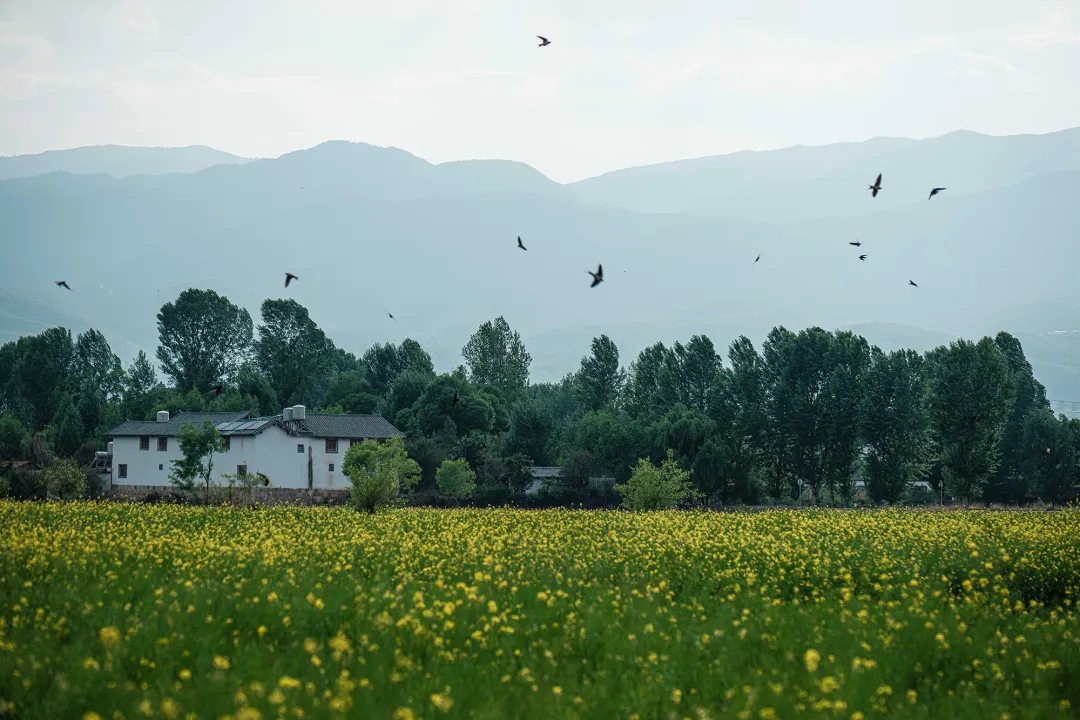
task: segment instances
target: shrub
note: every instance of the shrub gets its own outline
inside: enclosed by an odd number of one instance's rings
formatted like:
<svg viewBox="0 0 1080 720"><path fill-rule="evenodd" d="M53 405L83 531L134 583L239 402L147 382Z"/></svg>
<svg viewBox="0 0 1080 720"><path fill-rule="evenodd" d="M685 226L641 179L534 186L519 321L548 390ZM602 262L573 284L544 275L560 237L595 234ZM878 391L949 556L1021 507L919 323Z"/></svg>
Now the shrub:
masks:
<svg viewBox="0 0 1080 720"><path fill-rule="evenodd" d="M81 498L84 494L86 489L86 473L74 460L62 459L53 462L45 471L44 477L47 490L49 494L63 500L69 500Z"/></svg>
<svg viewBox="0 0 1080 720"><path fill-rule="evenodd" d="M459 500L463 500L471 496L476 487L476 474L469 466L466 460L462 459L444 461L437 470L436 477L436 487L440 493Z"/></svg>
<svg viewBox="0 0 1080 720"><path fill-rule="evenodd" d="M410 490L418 483L421 467L407 455L404 443L400 438L394 438L383 444L370 439L351 446L346 453L342 470L351 481L350 504L356 508L371 513L397 499L402 491Z"/></svg>
<svg viewBox="0 0 1080 720"><path fill-rule="evenodd" d="M666 458L658 468L645 458L640 458L627 483L613 486L622 497L622 506L634 510L656 510L673 508L692 497L693 491L689 481L691 473L679 467L673 456L673 451L669 448Z"/></svg>

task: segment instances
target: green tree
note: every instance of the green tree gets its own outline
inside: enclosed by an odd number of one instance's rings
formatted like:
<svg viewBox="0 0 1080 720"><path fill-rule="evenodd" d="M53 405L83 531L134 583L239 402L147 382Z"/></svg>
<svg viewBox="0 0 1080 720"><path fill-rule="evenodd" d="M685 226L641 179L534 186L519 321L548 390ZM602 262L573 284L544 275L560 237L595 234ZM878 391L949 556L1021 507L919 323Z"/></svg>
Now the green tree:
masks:
<svg viewBox="0 0 1080 720"><path fill-rule="evenodd" d="M0 415L0 461L21 459L23 448L29 437L29 432L20 420L13 413L5 412Z"/></svg>
<svg viewBox="0 0 1080 720"><path fill-rule="evenodd" d="M570 450L587 450L595 459L594 471L624 481L628 479L632 468L644 448L649 446L650 430L645 428L642 423L621 412L612 411L589 412L572 427L572 439L568 446Z"/></svg>
<svg viewBox="0 0 1080 720"><path fill-rule="evenodd" d="M124 375L123 384L123 402L124 414L130 419L148 419L153 403L152 391L159 385L155 369L144 351L140 349L135 359Z"/></svg>
<svg viewBox="0 0 1080 720"><path fill-rule="evenodd" d="M411 409L409 416L409 427L427 436L442 436L452 441L473 432L488 433L491 429L494 416L494 410L490 400L482 394L463 377L455 373L440 375L430 383ZM456 393L459 402L452 402Z"/></svg>
<svg viewBox="0 0 1080 720"><path fill-rule="evenodd" d="M591 355L582 358L581 366L576 379L585 409L595 411L613 408L617 402L627 374L619 367L619 354L617 346L606 334L592 340Z"/></svg>
<svg viewBox="0 0 1080 720"><path fill-rule="evenodd" d="M476 474L464 459L445 460L436 471L436 487L440 493L458 500L464 500L471 496L476 486Z"/></svg>
<svg viewBox="0 0 1080 720"><path fill-rule="evenodd" d="M351 481L350 503L356 508L371 513L395 500L401 492L410 490L416 485L420 475L420 466L407 455L404 443L400 438L394 438L384 443L378 443L370 439L351 446L346 453L342 469Z"/></svg>
<svg viewBox="0 0 1080 720"><path fill-rule="evenodd" d="M886 354L876 347L872 349L871 365L865 376L860 407L860 434L867 448L865 468L867 493L876 502L898 503L912 483L925 477L929 471L933 449L932 427L929 408L927 368L923 356L912 350L900 350Z"/></svg>
<svg viewBox="0 0 1080 720"><path fill-rule="evenodd" d="M639 460L627 483L614 485L615 491L622 495L622 506L637 511L671 509L691 498L693 494L690 478L691 473L679 467L673 456L673 451L669 450L666 458L658 467L645 458Z"/></svg>
<svg viewBox="0 0 1080 720"><path fill-rule="evenodd" d="M766 473L767 492L777 502L794 486L796 470L795 443L790 417L795 403L795 389L789 379L789 370L793 362L795 335L783 327L775 327L770 331L762 348L761 372L763 395L762 440L761 453Z"/></svg>
<svg viewBox="0 0 1080 720"><path fill-rule="evenodd" d="M259 368L268 380L279 402L288 405L301 402L313 405L315 388L329 373L332 366L332 343L310 317L306 308L292 299L274 300L267 299L261 305L262 324L258 328L259 337L255 345L255 352Z"/></svg>
<svg viewBox="0 0 1080 720"><path fill-rule="evenodd" d="M360 366L355 369L340 371L332 376L323 396L322 403L328 405L340 405L349 413L373 413L380 401L380 397L375 393L369 380L366 368Z"/></svg>
<svg viewBox="0 0 1080 720"><path fill-rule="evenodd" d="M83 441L83 427L82 420L70 395L65 392L53 423L57 430L56 443L56 450L62 457L70 457L78 450Z"/></svg>
<svg viewBox="0 0 1080 720"><path fill-rule="evenodd" d="M932 372L930 409L936 432L941 444L940 454L944 482L951 493L966 504L980 497L983 487L996 470L1000 461L1000 442L1008 412L1013 400L1013 389L1006 359L991 339L985 337L976 344L962 339L938 348L928 354Z"/></svg>
<svg viewBox="0 0 1080 720"><path fill-rule="evenodd" d="M45 482L48 493L62 500L75 500L83 497L86 489L86 472L72 459L60 459L52 463L45 471Z"/></svg>
<svg viewBox="0 0 1080 720"><path fill-rule="evenodd" d="M401 373L394 379L386 400L384 414L394 422L401 411L411 408L420 398L433 378L428 373L415 369L410 369Z"/></svg>
<svg viewBox="0 0 1080 720"><path fill-rule="evenodd" d="M252 363L246 363L241 365L236 374L235 385L237 391L242 397L252 399L256 407L256 413L265 416L277 415L280 411L283 403L279 403L276 393L266 376Z"/></svg>
<svg viewBox="0 0 1080 720"><path fill-rule="evenodd" d="M678 404L701 411L707 410L710 391L722 366L721 360L711 340L706 335L694 335L685 346L677 341L665 355L659 374L660 395L664 412Z"/></svg>
<svg viewBox="0 0 1080 720"><path fill-rule="evenodd" d="M630 416L636 419L648 422L663 414L661 395L661 376L668 350L663 344L659 342L642 350L635 361L630 364L627 381L625 387L623 404Z"/></svg>
<svg viewBox="0 0 1080 720"><path fill-rule="evenodd" d="M469 378L473 383L490 385L500 390L508 397L512 397L527 387L531 357L525 349L518 332L512 330L504 318L500 316L493 321L489 321L480 326L461 351L469 370Z"/></svg>
<svg viewBox="0 0 1080 720"><path fill-rule="evenodd" d="M1028 458L1024 439L1028 415L1050 411L1044 386L1035 379L1032 368L1025 356L1021 343L1013 335L1000 331L994 339L995 346L1000 350L1006 361L1014 393L1001 436L1001 461L996 471L989 477L983 495L987 501L1017 503L1030 493L1039 493L1040 478L1030 476L1030 468L1040 466L1044 458Z"/></svg>
<svg viewBox="0 0 1080 720"><path fill-rule="evenodd" d="M553 460L555 452L555 419L547 404L527 396L513 406L510 419L510 426L504 441L505 454L511 455L520 453L530 458L534 464L543 466L550 465Z"/></svg>
<svg viewBox="0 0 1080 720"><path fill-rule="evenodd" d="M828 488L831 502L841 501L846 505L853 501L853 466L859 450L859 425L863 378L870 363L870 350L866 340L847 331L837 331L831 335L830 347L825 359L827 371L824 405L824 434L822 468L824 485Z"/></svg>
<svg viewBox="0 0 1080 720"><path fill-rule="evenodd" d="M111 401L120 399L123 389L124 374L119 358L113 353L109 344L101 332L91 329L78 335L74 344L73 372L81 384L87 385L95 391L100 392L105 399Z"/></svg>
<svg viewBox="0 0 1080 720"><path fill-rule="evenodd" d="M183 394L193 389L205 394L214 385L231 378L250 353L253 334L252 320L248 312L212 290L199 290L191 288L183 291L175 301L163 305L157 315L159 342L157 357L164 374L171 378L177 389Z"/></svg>
<svg viewBox="0 0 1080 720"><path fill-rule="evenodd" d="M1031 489L1040 499L1053 505L1067 499L1071 493L1071 486L1077 477L1080 448L1076 443L1080 421L1070 421L1062 416L1059 420L1048 410L1036 410L1027 414L1021 445L1023 464L1021 471L1031 482Z"/></svg>
<svg viewBox="0 0 1080 720"><path fill-rule="evenodd" d="M16 342L9 384L9 395L13 402L13 408L33 433L44 428L56 415L65 393L72 389L72 372L74 348L70 332L66 329L57 327L48 329L35 336L22 337Z"/></svg>
<svg viewBox="0 0 1080 720"><path fill-rule="evenodd" d="M192 423L185 423L178 434L177 439L182 455L180 459L170 461L172 468L169 478L174 485L188 493L195 493L200 480L204 494L204 502L209 503L213 465L213 455L222 451L222 442L221 435L211 420L204 420L202 426L197 428Z"/></svg>
<svg viewBox="0 0 1080 720"><path fill-rule="evenodd" d="M432 361L428 353L414 340L407 338L398 346L392 343L382 344L377 343L366 350L360 361L360 365L367 369L371 392L381 398L387 397L395 380L403 373L410 371L426 376L430 381L435 375Z"/></svg>

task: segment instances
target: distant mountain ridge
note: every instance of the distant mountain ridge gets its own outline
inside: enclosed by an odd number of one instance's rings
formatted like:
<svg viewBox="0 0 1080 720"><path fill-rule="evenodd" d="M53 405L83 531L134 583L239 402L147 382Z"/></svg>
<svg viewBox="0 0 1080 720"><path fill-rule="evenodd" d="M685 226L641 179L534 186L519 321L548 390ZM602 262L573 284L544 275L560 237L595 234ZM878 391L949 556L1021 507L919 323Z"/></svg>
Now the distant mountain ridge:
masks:
<svg viewBox="0 0 1080 720"><path fill-rule="evenodd" d="M736 212L733 217L687 213L653 213L601 204L521 163L486 159L434 164L402 150L336 140L273 159L212 166L193 173L118 177L56 173L0 182L4 262L0 264L0 308L10 315L0 327L0 342L63 313L98 327L124 347L156 347L156 310L187 286L216 289L257 316L264 298L295 297L338 344L358 354L370 343L413 337L430 349L439 369L459 364L461 346L480 323L503 314L528 342L537 381L556 379L576 368L592 336L606 331L620 346L624 366L646 345L706 331L721 350L743 333L759 344L770 327L904 326L947 337L977 337L1006 329L1029 343L1038 375L1056 397L1080 400L1080 351L1044 332L1080 326L1080 290L1074 277L1080 258L1075 228L1080 227L1080 169L1061 169L1069 153L1034 156L1024 163L993 150L995 137L977 136L989 168L979 190L948 182L949 190L929 203L924 196L889 205L897 174L885 172L885 191L875 200L864 191L875 172L853 172L839 213L783 222L780 213ZM758 206L790 200L756 170ZM603 262L606 282L591 290L585 270ZM832 168L853 162L820 149ZM32 297L41 312L18 306L12 298ZM57 279L67 279L76 292L52 291ZM301 278L285 291L285 270ZM894 141L912 147L928 141ZM529 251L515 247L519 234Z"/></svg>
<svg viewBox="0 0 1080 720"><path fill-rule="evenodd" d="M29 177L56 172L64 172L76 175L107 174L118 178L141 174L154 175L173 173L192 173L214 165L246 163L250 160L205 146L171 147L137 147L113 145L99 145L51 151L35 154L0 157L0 180Z"/></svg>

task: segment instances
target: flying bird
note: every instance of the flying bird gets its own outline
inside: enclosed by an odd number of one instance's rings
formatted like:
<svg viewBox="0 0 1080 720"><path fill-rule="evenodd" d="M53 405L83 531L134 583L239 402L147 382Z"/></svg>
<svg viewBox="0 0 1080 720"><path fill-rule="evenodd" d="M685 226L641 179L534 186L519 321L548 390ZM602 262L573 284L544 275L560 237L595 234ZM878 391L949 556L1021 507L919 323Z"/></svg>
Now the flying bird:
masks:
<svg viewBox="0 0 1080 720"><path fill-rule="evenodd" d="M910 280L909 281L909 285L910 285L917 288L919 287L914 281Z"/></svg>
<svg viewBox="0 0 1080 720"><path fill-rule="evenodd" d="M452 399L452 406L456 406L459 402L459 395L457 391L455 391L453 396Z"/></svg>
<svg viewBox="0 0 1080 720"><path fill-rule="evenodd" d="M865 261L867 257L867 255L865 254L863 254L859 256L860 261Z"/></svg>
<svg viewBox="0 0 1080 720"><path fill-rule="evenodd" d="M546 38L542 36L537 35L536 37L540 39L541 43L537 46L539 47L543 47L550 44L550 41Z"/></svg>
<svg viewBox="0 0 1080 720"><path fill-rule="evenodd" d="M390 319L395 320L393 321L398 322L394 316L390 312L390 311L384 308L384 309L387 313Z"/></svg>
<svg viewBox="0 0 1080 720"><path fill-rule="evenodd" d="M861 247L861 242L857 240L858 241L853 242L849 242L849 245L857 247Z"/></svg>
<svg viewBox="0 0 1080 720"><path fill-rule="evenodd" d="M523 245L522 240L520 236L518 236L517 239L517 247L523 250L527 250L527 248Z"/></svg>
<svg viewBox="0 0 1080 720"><path fill-rule="evenodd" d="M948 188L933 188L930 193L928 199L928 200L933 198L934 196L947 189Z"/></svg>
<svg viewBox="0 0 1080 720"><path fill-rule="evenodd" d="M66 282L67 281L56 281L55 284L60 287L62 287L70 291L71 291L71 289Z"/></svg>
<svg viewBox="0 0 1080 720"><path fill-rule="evenodd" d="M593 282L591 283L590 287L595 287L603 281L603 273L602 264L598 264L598 268L597 272L587 271L593 278Z"/></svg>
<svg viewBox="0 0 1080 720"><path fill-rule="evenodd" d="M285 287L287 288L292 280L298 280L298 276L287 272L285 282Z"/></svg>
<svg viewBox="0 0 1080 720"><path fill-rule="evenodd" d="M872 191L872 197L876 197L876 196L881 189L882 174L880 172L874 184L867 187Z"/></svg>
<svg viewBox="0 0 1080 720"><path fill-rule="evenodd" d="M756 258L754 262L756 264L760 259L761 255L759 254Z"/></svg>
<svg viewBox="0 0 1080 720"><path fill-rule="evenodd" d="M211 388L214 390L215 396L215 397L220 396L223 389L222 385L218 385Z"/></svg>
<svg viewBox="0 0 1080 720"><path fill-rule="evenodd" d="M263 486L269 486L270 482L268 476L267 476L261 472L257 472L256 474L259 480Z"/></svg>

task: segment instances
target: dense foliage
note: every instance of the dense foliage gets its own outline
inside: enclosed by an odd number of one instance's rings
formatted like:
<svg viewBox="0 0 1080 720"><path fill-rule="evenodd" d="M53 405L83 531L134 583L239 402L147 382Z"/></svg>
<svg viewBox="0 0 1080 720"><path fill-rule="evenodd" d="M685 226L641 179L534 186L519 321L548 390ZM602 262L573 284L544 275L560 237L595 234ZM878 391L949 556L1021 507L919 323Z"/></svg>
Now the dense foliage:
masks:
<svg viewBox="0 0 1080 720"><path fill-rule="evenodd" d="M20 718L408 718L429 717L526 718L732 717L1069 718L1080 708L1080 626L1075 598L1080 591L1079 512L766 511L761 513L524 511L403 509L368 516L341 508L271 508L252 513L229 508L0 502L0 703Z"/></svg>
<svg viewBox="0 0 1080 720"><path fill-rule="evenodd" d="M605 335L594 339L579 368L556 383L529 384L530 357L519 334L501 316L482 325L461 351L466 365L438 375L427 352L414 340L372 346L358 356L337 347L295 300L266 300L261 307L261 323L254 329L248 313L216 293L191 289L159 311L160 344L155 354L170 385L161 382L149 356L141 352L125 370L101 333L91 330L74 337L56 327L0 347L0 460L34 460L30 473L43 470L55 455L86 463L106 445L106 432L126 418L152 419L155 411L247 410L257 415L274 415L285 405L301 403L318 412L380 413L407 434L407 454L421 467L416 499L437 495L437 471L446 460L463 459L475 474L475 504L521 501L530 466L563 466L563 475L544 490L550 502L615 504L620 498L596 495L597 481L625 483L641 458L658 465L669 454L691 478L695 498L709 505L795 501L847 505L860 501L895 504L931 497L962 502L1063 502L1075 496L1080 480L1080 421L1054 417L1018 341L1006 333L976 342L958 341L923 354L908 350L884 352L852 333L774 328L759 349L746 337L735 338L723 357L710 338L699 334L684 342L653 344L624 366L615 343ZM42 482L28 476L6 480L12 495L44 496ZM856 493L857 479L865 482L866 498Z"/></svg>

